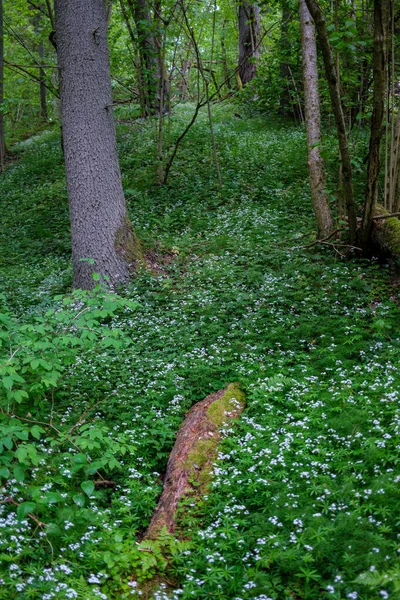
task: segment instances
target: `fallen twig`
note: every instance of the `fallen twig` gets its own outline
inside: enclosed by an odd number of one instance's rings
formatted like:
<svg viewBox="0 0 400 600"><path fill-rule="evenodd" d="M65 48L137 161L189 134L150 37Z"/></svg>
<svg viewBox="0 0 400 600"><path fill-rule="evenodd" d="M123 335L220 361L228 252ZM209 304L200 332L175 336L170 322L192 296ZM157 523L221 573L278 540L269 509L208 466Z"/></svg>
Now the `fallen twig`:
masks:
<svg viewBox="0 0 400 600"><path fill-rule="evenodd" d="M372 219L373 220L380 220L394 217L398 217L400 216L400 212L396 212L394 213L393 213L382 215L373 216Z"/></svg>
<svg viewBox="0 0 400 600"><path fill-rule="evenodd" d="M48 526L46 523L42 522L36 517L31 513L27 513L27 516L31 518L40 528L46 527ZM0 504L4 504L9 503L18 507L20 506L20 502L19 504L15 499L10 496L1 501L0 500Z"/></svg>

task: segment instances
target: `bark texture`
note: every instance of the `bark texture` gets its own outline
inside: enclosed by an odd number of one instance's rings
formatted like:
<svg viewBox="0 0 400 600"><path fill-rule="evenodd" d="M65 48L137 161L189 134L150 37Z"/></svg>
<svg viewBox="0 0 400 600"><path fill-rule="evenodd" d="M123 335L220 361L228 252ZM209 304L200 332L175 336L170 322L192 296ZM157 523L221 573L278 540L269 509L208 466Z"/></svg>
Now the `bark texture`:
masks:
<svg viewBox="0 0 400 600"><path fill-rule="evenodd" d="M334 225L328 197L326 190L326 182L324 162L320 150L321 145L320 104L318 89L318 75L317 52L314 23L304 0L300 0L299 5L300 24L301 30L304 96L307 136L308 166L312 199L317 225L319 238L326 237L333 229Z"/></svg>
<svg viewBox="0 0 400 600"><path fill-rule="evenodd" d="M4 101L4 40L3 17L3 0L0 0L0 108L1 108ZM0 162L1 168L4 168L5 157L6 151L5 141L4 118L3 112L0 110Z"/></svg>
<svg viewBox="0 0 400 600"><path fill-rule="evenodd" d="M316 0L306 0L307 7L314 21L321 48L327 81L328 83L332 108L334 114L338 138L340 154L342 163L343 184L347 211L350 243L354 244L356 237L356 213L355 206L351 163L345 121L341 99L340 87L334 59L327 32L325 20L322 14L320 6Z"/></svg>
<svg viewBox="0 0 400 600"><path fill-rule="evenodd" d="M373 248L373 251L378 253L378 255L386 257L393 257L399 260L400 254L400 220L396 217L388 217L388 218L376 220L373 217L373 222L371 230L371 244ZM374 204L374 216L383 216L389 213L381 204Z"/></svg>
<svg viewBox="0 0 400 600"><path fill-rule="evenodd" d="M255 77L257 66L257 62L259 55L258 45L260 33L260 9L257 5L248 3L244 0L239 4L239 74L243 87Z"/></svg>
<svg viewBox="0 0 400 600"><path fill-rule="evenodd" d="M211 465L215 459L219 440L221 427L231 419L239 417L244 408L244 394L240 390L237 384L231 384L227 388L210 395L193 406L187 415L177 435L176 441L168 461L163 491L155 512L145 535L145 539L155 539L164 526L170 534L175 532L176 522L178 504L183 497L195 489L199 493L204 493L204 484L209 484Z"/></svg>
<svg viewBox="0 0 400 600"><path fill-rule="evenodd" d="M104 0L55 0L55 7L57 38L57 50L60 74L61 112L72 237L73 279L74 287L89 289L93 287L92 272L98 272L111 287L129 280L130 269L134 268L139 255L137 242L128 218L122 186L118 160L112 102L107 39L106 9ZM94 265L90 264L86 259L94 259Z"/></svg>
<svg viewBox="0 0 400 600"><path fill-rule="evenodd" d="M280 37L279 47L280 53L280 65L279 69L280 73L280 82L282 87L281 89L279 101L279 114L283 116L287 116L294 113L291 107L291 100L289 84L290 78L290 69L289 58L290 50L289 27L289 23L291 12L289 4L286 0L282 4L282 17Z"/></svg>
<svg viewBox="0 0 400 600"><path fill-rule="evenodd" d="M371 120L371 131L369 148L365 205L359 238L360 244L364 251L368 250L374 207L378 199L378 184L381 162L381 145L387 83L387 40L389 16L389 0L374 0L374 32L373 65L374 88L373 97L373 110Z"/></svg>

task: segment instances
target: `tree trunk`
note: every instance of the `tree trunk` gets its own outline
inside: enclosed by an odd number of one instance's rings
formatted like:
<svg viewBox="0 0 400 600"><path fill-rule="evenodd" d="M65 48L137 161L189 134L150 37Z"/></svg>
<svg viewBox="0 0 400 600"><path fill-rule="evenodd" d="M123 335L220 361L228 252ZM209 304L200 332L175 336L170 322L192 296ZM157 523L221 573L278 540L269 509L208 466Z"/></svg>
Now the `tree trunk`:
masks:
<svg viewBox="0 0 400 600"><path fill-rule="evenodd" d="M320 151L321 141L320 114L320 105L318 89L318 77L317 52L314 25L306 4L304 0L300 0L299 5L300 22L302 42L302 57L306 124L307 132L308 165L313 205L316 218L319 238L327 237L333 229L334 225L326 189L326 182L324 164Z"/></svg>
<svg viewBox="0 0 400 600"><path fill-rule="evenodd" d="M141 66L141 71L140 78L144 87L142 96L144 101L142 108L143 112L146 116L157 114L162 107L160 105L161 91L162 79L165 80L163 76L163 67L161 55L161 50L157 42L155 28L151 16L147 0L127 0L132 16L136 26L137 37ZM164 97L167 97L166 91L164 88Z"/></svg>
<svg viewBox="0 0 400 600"><path fill-rule="evenodd" d="M106 9L104 0L55 0L58 60L60 73L61 115L64 140L64 149L72 235L73 281L74 287L89 289L94 286L93 271L99 274L106 284L112 286L126 282L139 257L139 248L128 217L122 186L118 160L113 113L107 39Z"/></svg>
<svg viewBox="0 0 400 600"><path fill-rule="evenodd" d="M374 31L373 64L374 89L373 96L373 110L371 120L371 130L368 161L365 206L359 237L361 246L364 251L368 251L374 207L378 199L378 184L381 162L381 149L382 131L387 83L387 42L389 7L389 0L374 0Z"/></svg>
<svg viewBox="0 0 400 600"><path fill-rule="evenodd" d="M279 114L283 116L287 116L294 111L291 110L291 101L289 87L290 74L289 67L289 54L290 50L289 29L289 21L291 13L290 7L286 1L284 1L282 7L282 20L279 46L280 56L280 65L279 69L280 73L280 79L281 89L279 101Z"/></svg>
<svg viewBox="0 0 400 600"><path fill-rule="evenodd" d="M47 107L47 90L44 84L45 78L45 71L41 68L39 69L40 89L40 115L43 120L46 121L48 120ZM38 47L38 52L40 60L40 64L42 65L44 60L44 50L41 42Z"/></svg>
<svg viewBox="0 0 400 600"><path fill-rule="evenodd" d="M3 107L4 97L4 41L3 18L3 0L0 0L0 164L2 169L4 169L5 156L6 152L5 138L4 121Z"/></svg>
<svg viewBox="0 0 400 600"><path fill-rule="evenodd" d="M212 479L212 464L215 460L223 426L228 424L230 420L238 418L245 406L245 396L238 384L230 384L226 388L211 394L191 408L178 432L175 443L169 458L164 482L163 491L151 521L143 539L156 539L163 527L170 533L174 533L176 526L177 510L179 503L186 494L199 497L205 493Z"/></svg>
<svg viewBox="0 0 400 600"><path fill-rule="evenodd" d="M222 66L223 70L223 75L226 87L226 92L228 93L231 91L232 87L231 83L232 75L229 70L226 46L226 19L224 19L220 35L221 53Z"/></svg>
<svg viewBox="0 0 400 600"><path fill-rule="evenodd" d="M260 33L260 7L254 4L249 4L244 0L240 3L239 10L239 74L243 87L255 77L257 67L256 63L259 56L259 52L258 45Z"/></svg>
<svg viewBox="0 0 400 600"><path fill-rule="evenodd" d="M390 190L389 205L395 213L400 211L400 198L399 189L397 185L400 173L400 112L399 110L397 117L396 127L395 132L395 138L393 146L393 155L391 158L392 169L390 173L391 183Z"/></svg>
<svg viewBox="0 0 400 600"><path fill-rule="evenodd" d="M341 98L339 82L336 70L335 62L329 40L325 22L319 5L316 0L306 0L307 7L314 21L318 36L322 52L326 76L328 83L332 107L335 119L342 165L343 183L347 211L349 231L349 240L352 245L356 241L356 215L352 175L352 170L346 128Z"/></svg>

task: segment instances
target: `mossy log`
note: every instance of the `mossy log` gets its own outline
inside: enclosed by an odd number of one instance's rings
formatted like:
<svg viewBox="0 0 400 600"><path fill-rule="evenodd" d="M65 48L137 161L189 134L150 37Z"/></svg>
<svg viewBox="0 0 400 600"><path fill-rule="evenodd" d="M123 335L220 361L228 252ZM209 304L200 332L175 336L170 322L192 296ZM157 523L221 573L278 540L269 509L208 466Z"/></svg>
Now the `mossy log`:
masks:
<svg viewBox="0 0 400 600"><path fill-rule="evenodd" d="M387 256L391 256L396 258L400 258L400 220L396 217L389 217L375 220L372 232L372 240L374 247L376 247L379 253ZM380 204L376 204L374 212L375 216L383 217L385 214L389 214L387 210Z"/></svg>
<svg viewBox="0 0 400 600"><path fill-rule="evenodd" d="M163 491L150 524L143 539L156 539L163 526L169 533L174 534L176 527L176 516L179 503L184 496L194 492L198 494L203 494L211 480L212 463L216 458L221 428L231 420L238 417L244 409L245 397L238 384L231 384L226 388L214 393L194 405L188 413L177 435L176 441L168 461Z"/></svg>

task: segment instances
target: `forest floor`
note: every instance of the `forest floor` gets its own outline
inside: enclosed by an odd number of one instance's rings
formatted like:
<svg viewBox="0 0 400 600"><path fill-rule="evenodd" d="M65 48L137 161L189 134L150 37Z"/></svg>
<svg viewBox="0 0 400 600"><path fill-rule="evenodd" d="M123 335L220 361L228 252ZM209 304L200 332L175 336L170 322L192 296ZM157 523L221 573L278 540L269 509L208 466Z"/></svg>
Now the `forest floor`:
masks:
<svg viewBox="0 0 400 600"><path fill-rule="evenodd" d="M236 117L237 106L215 108L215 132L223 185L219 190L212 157L207 116L204 112L181 146L167 187L154 185L155 124L131 119L127 110L118 111L121 166L131 219L155 267L142 270L122 294L71 293L70 241L64 171L58 132L46 132L17 146L21 159L0 178L0 209L4 228L0 231L1 343L0 475L3 483L0 511L0 599L139 598L141 582L157 573L170 586L153 597L244 600L400 598L399 443L400 348L398 290L393 266L372 261L344 260L329 246L302 247L316 238L306 166L305 133L301 127L263 117ZM199 501L189 497L184 503L176 540L167 535L149 547L138 544L157 503L167 459L185 414L193 404L230 382L241 382L248 404L240 419L225 431L209 492ZM171 138L178 136L193 107L181 106L171 120ZM334 168L335 143L328 141L328 163Z"/></svg>

